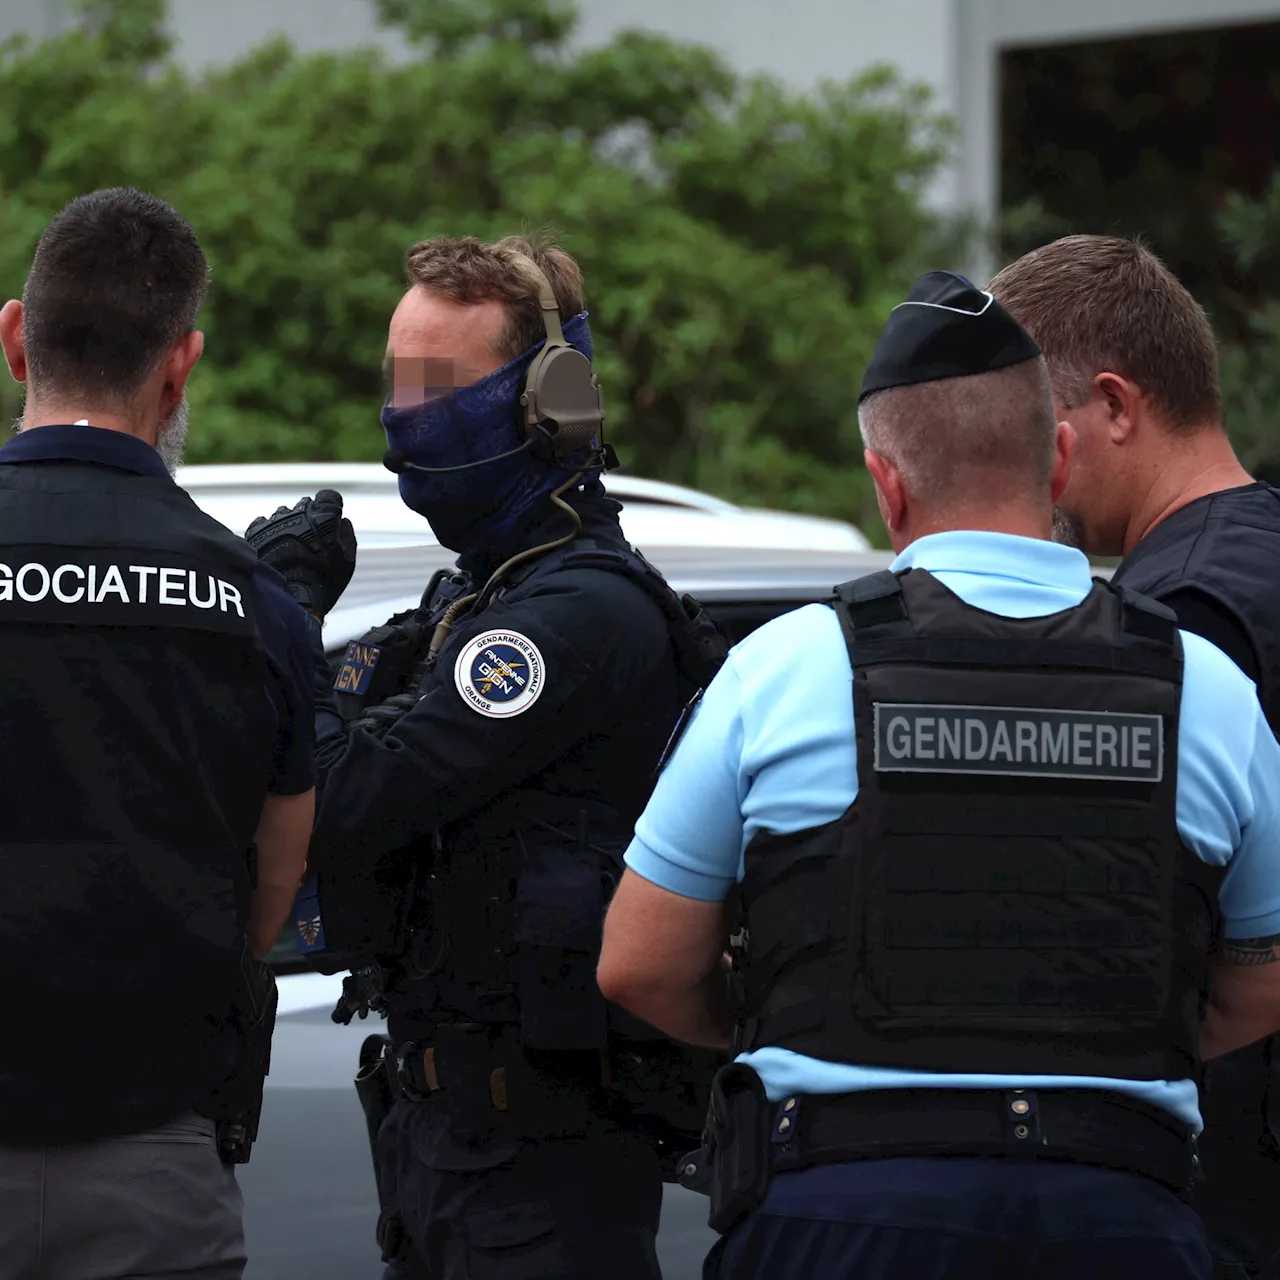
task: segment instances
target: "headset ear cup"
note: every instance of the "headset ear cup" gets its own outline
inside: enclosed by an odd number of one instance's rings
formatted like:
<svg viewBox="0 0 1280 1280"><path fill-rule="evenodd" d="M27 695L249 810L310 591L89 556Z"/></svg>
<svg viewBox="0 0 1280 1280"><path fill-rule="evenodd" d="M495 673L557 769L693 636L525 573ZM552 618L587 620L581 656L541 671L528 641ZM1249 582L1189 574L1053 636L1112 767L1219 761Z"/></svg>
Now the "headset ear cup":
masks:
<svg viewBox="0 0 1280 1280"><path fill-rule="evenodd" d="M538 452L539 443L549 447L555 458L565 457L591 447L598 435L605 416L602 395L597 376L592 372L590 361L578 349L567 347L546 347L531 368L521 402L526 408L526 428L535 442L534 453ZM541 427L552 433L552 439L548 443Z"/></svg>

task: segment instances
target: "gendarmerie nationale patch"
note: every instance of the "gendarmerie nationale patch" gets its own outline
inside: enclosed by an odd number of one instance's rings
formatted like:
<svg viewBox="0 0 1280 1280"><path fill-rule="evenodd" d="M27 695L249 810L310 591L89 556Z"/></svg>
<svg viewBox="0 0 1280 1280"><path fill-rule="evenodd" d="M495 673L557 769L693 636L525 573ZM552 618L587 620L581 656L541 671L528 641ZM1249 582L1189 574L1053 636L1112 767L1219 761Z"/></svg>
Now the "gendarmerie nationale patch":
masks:
<svg viewBox="0 0 1280 1280"><path fill-rule="evenodd" d="M332 687L337 691L362 695L367 691L381 655L381 647L356 640L348 644Z"/></svg>
<svg viewBox="0 0 1280 1280"><path fill-rule="evenodd" d="M521 714L536 702L544 687L545 673L543 658L537 646L523 634L512 631L489 631L475 638L463 647L455 663L455 684L462 697L481 714L495 718L505 718Z"/></svg>
<svg viewBox="0 0 1280 1280"><path fill-rule="evenodd" d="M874 703L876 772L963 773L1159 783L1163 775L1163 717L1155 714L1114 713L1043 708Z"/></svg>

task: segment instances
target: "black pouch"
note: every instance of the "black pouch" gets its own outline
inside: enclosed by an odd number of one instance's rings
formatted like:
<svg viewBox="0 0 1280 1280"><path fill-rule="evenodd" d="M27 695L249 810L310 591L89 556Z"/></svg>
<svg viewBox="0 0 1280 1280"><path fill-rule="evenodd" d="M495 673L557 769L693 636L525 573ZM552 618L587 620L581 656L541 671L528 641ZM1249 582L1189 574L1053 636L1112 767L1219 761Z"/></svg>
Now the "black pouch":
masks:
<svg viewBox="0 0 1280 1280"><path fill-rule="evenodd" d="M742 1064L733 1063L719 1070L712 1084L709 1126L711 1143L709 1227L724 1235L762 1203L768 1188L770 1171L770 1106L761 1080L754 1070Z"/></svg>
<svg viewBox="0 0 1280 1280"><path fill-rule="evenodd" d="M390 1078L391 1067L387 1056L393 1044L387 1036L374 1035L365 1038L360 1051L359 1067L354 1084L362 1110L365 1116L375 1180L379 1193L380 1204L384 1203L380 1183L378 1164L378 1136L382 1125L395 1101Z"/></svg>
<svg viewBox="0 0 1280 1280"><path fill-rule="evenodd" d="M498 1064L489 1028L476 1022L439 1025L434 1036L435 1057L446 1100L453 1134L465 1141L477 1141L492 1135L500 1115L495 1105L493 1073Z"/></svg>

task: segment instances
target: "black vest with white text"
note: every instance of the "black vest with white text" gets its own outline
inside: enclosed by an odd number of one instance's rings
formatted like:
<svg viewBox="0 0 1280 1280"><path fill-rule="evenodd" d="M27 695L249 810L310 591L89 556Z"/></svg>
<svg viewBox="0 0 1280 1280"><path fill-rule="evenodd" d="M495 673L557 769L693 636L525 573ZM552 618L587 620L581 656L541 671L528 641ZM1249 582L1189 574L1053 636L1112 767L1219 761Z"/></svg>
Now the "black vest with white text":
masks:
<svg viewBox="0 0 1280 1280"><path fill-rule="evenodd" d="M0 467L0 783L0 964L12 1006L0 1056L0 1141L77 1140L149 1128L192 1107L229 1073L244 972L254 836L272 771L276 726L249 585L257 560L248 545L208 517L172 481L78 461L40 461Z"/></svg>
<svg viewBox="0 0 1280 1280"><path fill-rule="evenodd" d="M1183 845L1176 826L1177 750L1183 655L1172 613L1157 603L1097 580L1080 606L1044 617L1006 618L968 605L925 571L874 574L838 588L835 601L852 665L858 768L858 797L841 819L791 835L759 835L747 849L742 896L747 950L741 973L740 1049L778 1046L827 1061L941 1072L1076 1075L1134 1079L1199 1078L1198 1040L1221 869L1209 868Z"/></svg>

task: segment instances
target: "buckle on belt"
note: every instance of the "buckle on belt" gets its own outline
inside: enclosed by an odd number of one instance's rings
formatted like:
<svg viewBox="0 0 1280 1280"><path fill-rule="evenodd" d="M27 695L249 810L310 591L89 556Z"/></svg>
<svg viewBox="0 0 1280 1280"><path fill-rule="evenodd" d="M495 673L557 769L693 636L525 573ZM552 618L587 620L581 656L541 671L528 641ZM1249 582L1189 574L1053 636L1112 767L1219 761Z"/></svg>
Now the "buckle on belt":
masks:
<svg viewBox="0 0 1280 1280"><path fill-rule="evenodd" d="M419 1042L408 1042L395 1050L395 1066L396 1080L402 1094L408 1100L418 1102L426 1100L446 1087L439 1080L435 1045L423 1045ZM494 1110L505 1113L508 1109L507 1073L503 1066L495 1066L488 1073L488 1093Z"/></svg>
<svg viewBox="0 0 1280 1280"><path fill-rule="evenodd" d="M418 1042L409 1042L398 1047L395 1052L395 1069L397 1082L403 1095L410 1101L424 1101L441 1088L436 1070L434 1045L424 1047Z"/></svg>

